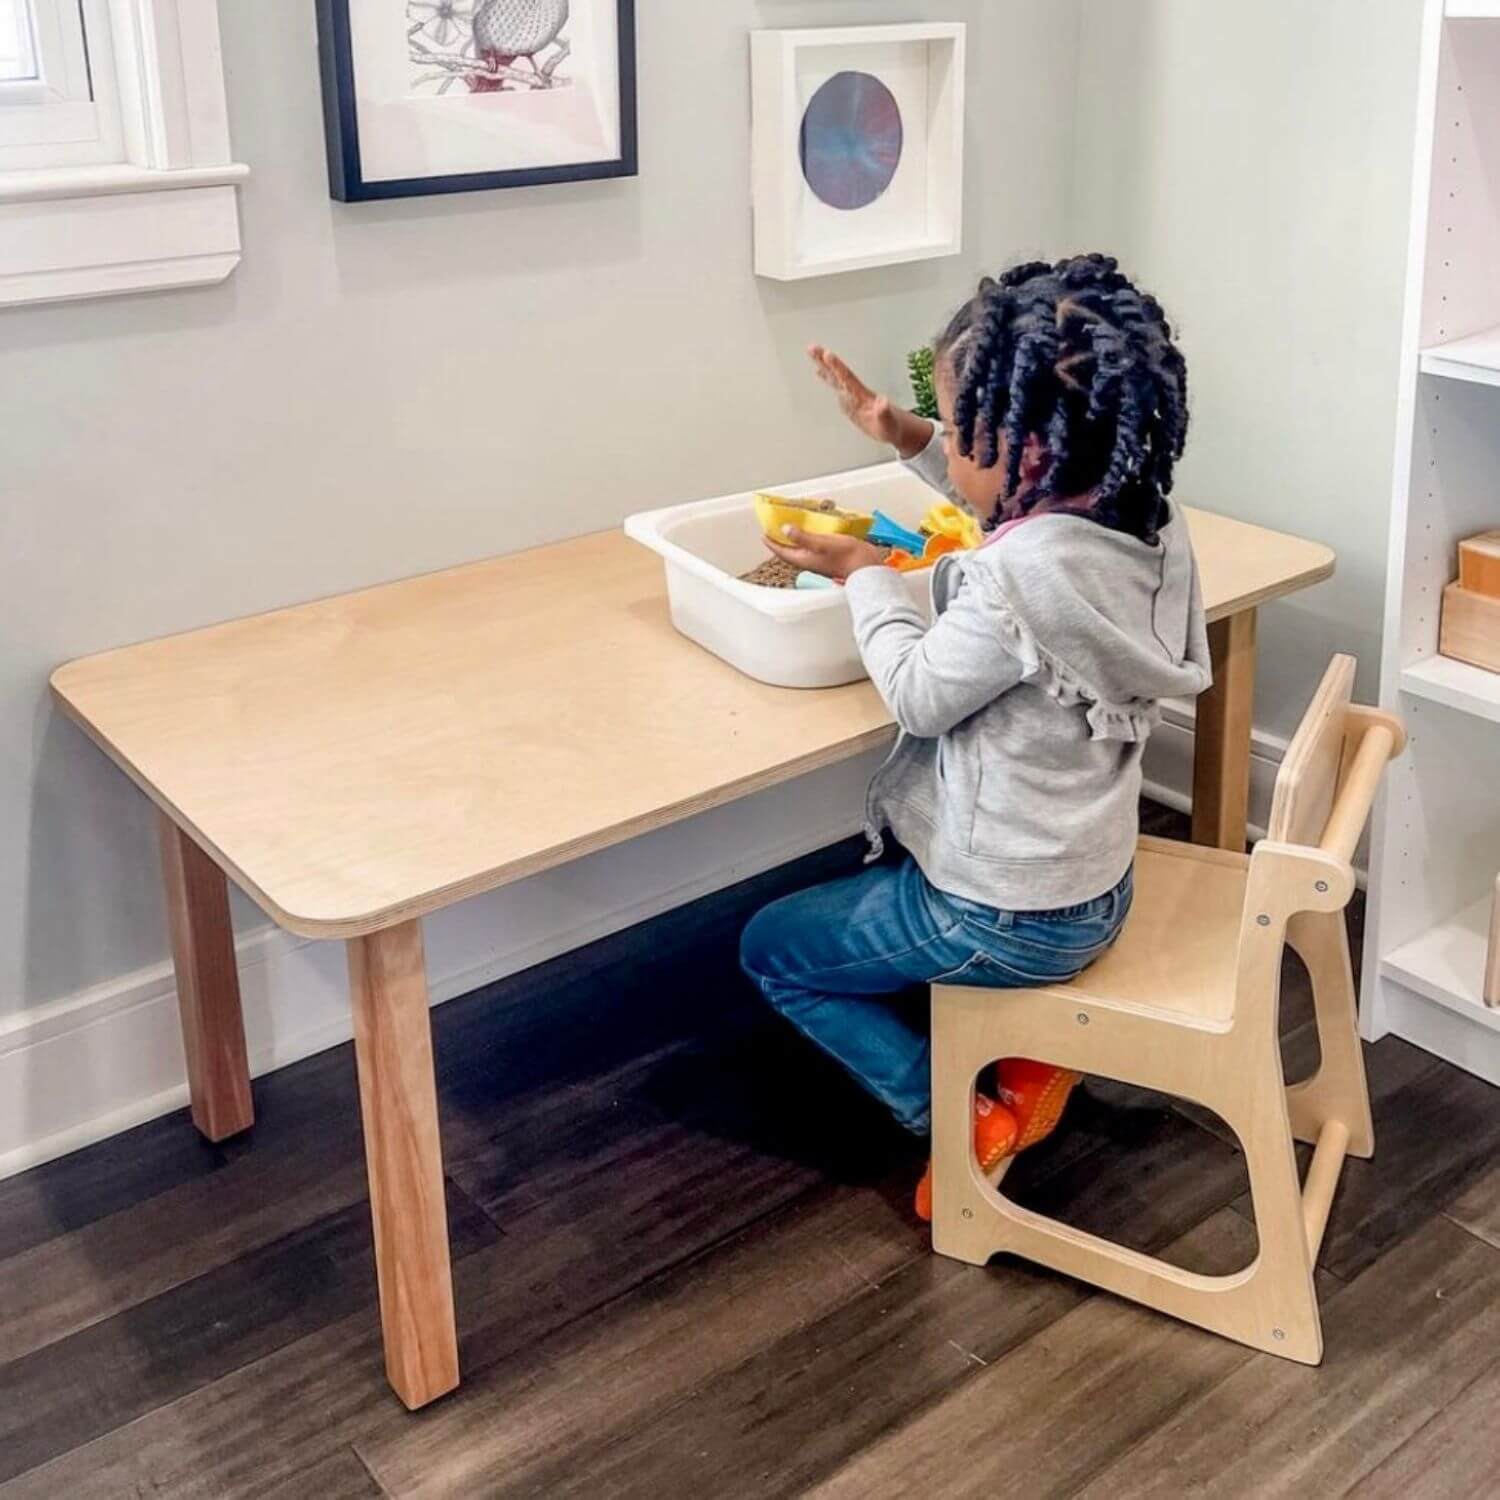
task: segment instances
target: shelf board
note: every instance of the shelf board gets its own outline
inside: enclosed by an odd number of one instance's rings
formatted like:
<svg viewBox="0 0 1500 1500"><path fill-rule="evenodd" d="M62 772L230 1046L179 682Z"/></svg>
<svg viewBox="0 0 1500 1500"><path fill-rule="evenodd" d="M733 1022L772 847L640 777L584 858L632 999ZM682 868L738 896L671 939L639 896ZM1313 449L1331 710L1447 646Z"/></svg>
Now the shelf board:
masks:
<svg viewBox="0 0 1500 1500"><path fill-rule="evenodd" d="M1451 19L1490 18L1500 18L1500 0L1446 0L1445 15Z"/></svg>
<svg viewBox="0 0 1500 1500"><path fill-rule="evenodd" d="M1446 922L1441 923L1399 948L1382 960L1381 973L1428 999L1494 1031L1500 1032L1500 1009L1485 1006L1482 997L1492 902L1487 896Z"/></svg>
<svg viewBox="0 0 1500 1500"><path fill-rule="evenodd" d="M1477 334L1423 349L1419 365L1424 373L1446 378L1500 386L1500 325Z"/></svg>
<svg viewBox="0 0 1500 1500"><path fill-rule="evenodd" d="M1434 656L1401 671L1400 686L1402 691L1500 724L1500 674L1441 656Z"/></svg>

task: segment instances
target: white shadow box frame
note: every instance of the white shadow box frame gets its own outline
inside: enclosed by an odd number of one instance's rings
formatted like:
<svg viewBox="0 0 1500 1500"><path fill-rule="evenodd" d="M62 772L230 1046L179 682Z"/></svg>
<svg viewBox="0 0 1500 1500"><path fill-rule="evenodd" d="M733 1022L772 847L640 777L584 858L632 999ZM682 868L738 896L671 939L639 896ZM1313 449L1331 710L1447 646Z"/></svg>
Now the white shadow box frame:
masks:
<svg viewBox="0 0 1500 1500"><path fill-rule="evenodd" d="M760 277L788 281L955 255L962 250L965 64L966 27L962 22L806 29L771 29L752 32L752 131L755 270ZM803 174L801 152L802 120L814 93L837 74L850 71L872 74L889 88L901 110L904 140L900 163L887 189L873 203L852 211L830 207L814 193Z"/></svg>

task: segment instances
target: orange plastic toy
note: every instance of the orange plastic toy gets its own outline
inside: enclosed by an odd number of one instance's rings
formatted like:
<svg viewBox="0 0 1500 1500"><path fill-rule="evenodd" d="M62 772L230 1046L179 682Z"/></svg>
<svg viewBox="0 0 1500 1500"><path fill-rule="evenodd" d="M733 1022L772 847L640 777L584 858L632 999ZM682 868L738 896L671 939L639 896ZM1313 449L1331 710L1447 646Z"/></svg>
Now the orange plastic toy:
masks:
<svg viewBox="0 0 1500 1500"><path fill-rule="evenodd" d="M962 542L950 535L938 534L927 539L922 556L918 557L900 548L893 548L886 561L886 566L903 573L917 571L932 567L940 556L966 549Z"/></svg>

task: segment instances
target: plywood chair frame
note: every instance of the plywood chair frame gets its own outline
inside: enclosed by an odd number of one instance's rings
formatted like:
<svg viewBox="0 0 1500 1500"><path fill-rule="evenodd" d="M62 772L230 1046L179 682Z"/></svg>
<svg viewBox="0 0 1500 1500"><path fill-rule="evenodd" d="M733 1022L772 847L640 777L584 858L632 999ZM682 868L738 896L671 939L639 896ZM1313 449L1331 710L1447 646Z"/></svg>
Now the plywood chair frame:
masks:
<svg viewBox="0 0 1500 1500"><path fill-rule="evenodd" d="M1355 661L1336 656L1291 746L1279 777L1270 831L1251 856L1154 839L1141 840L1141 862L1191 861L1193 876L1244 883L1228 1004L1209 1004L1201 997L1110 995L1108 959L1073 984L1019 992L935 986L933 993L934 1249L945 1255L979 1265L998 1252L1019 1255L1256 1348L1312 1365L1323 1356L1313 1270L1345 1155L1371 1156L1375 1144L1356 1024L1356 1001L1343 911L1356 888L1352 860L1387 762L1405 747L1399 719L1351 704ZM981 1173L971 1145L975 1078L995 1057L1026 1056L1153 1089L1211 1108L1237 1135L1245 1155L1260 1243L1255 1261L1232 1276L1199 1275L1022 1208ZM1323 1060L1315 1076L1289 1089L1284 1084L1278 1032L1281 962L1287 944L1303 957L1312 979ZM1170 947L1172 924L1192 916L1138 900L1131 918L1150 942ZM1315 1145L1305 1182L1298 1182L1295 1140Z"/></svg>

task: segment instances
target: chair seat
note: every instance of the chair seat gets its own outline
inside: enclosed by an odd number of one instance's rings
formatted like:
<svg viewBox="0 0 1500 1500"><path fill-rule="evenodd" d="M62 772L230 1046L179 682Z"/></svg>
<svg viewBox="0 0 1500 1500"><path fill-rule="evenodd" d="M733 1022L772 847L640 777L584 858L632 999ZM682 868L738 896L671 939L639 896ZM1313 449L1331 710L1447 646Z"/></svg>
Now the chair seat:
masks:
<svg viewBox="0 0 1500 1500"><path fill-rule="evenodd" d="M1091 1003L1195 1025L1219 1026L1229 1023L1233 1009L1240 927L1244 914L1250 857L1168 840L1145 838L1140 843L1135 869L1135 896L1131 913L1116 945L1077 980L1056 992L1073 997L1087 996Z"/></svg>

